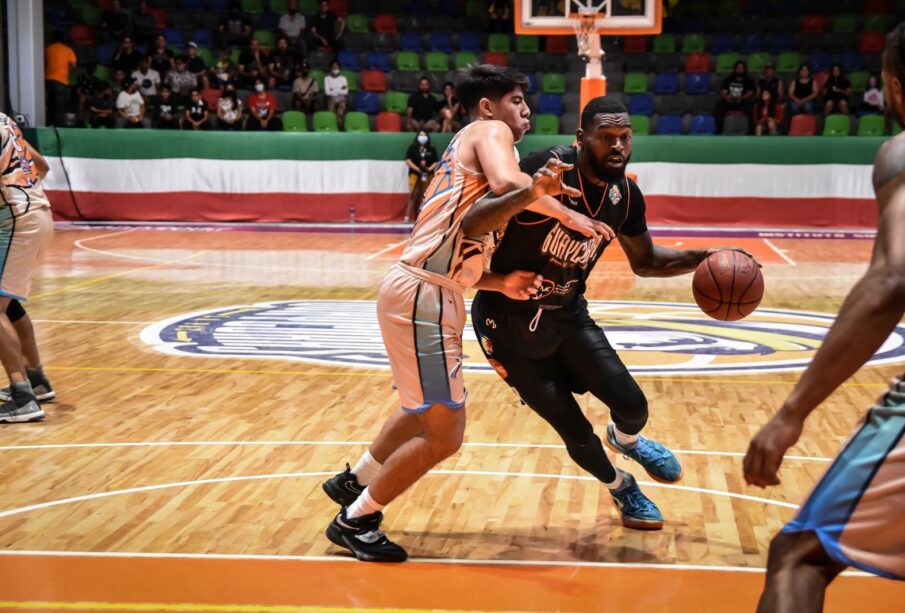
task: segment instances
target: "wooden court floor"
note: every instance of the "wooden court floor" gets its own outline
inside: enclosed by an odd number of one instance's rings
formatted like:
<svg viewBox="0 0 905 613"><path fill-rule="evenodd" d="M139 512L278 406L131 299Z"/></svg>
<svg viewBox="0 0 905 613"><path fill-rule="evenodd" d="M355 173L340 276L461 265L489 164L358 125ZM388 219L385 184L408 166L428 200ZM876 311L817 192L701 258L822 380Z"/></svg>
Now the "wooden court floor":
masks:
<svg viewBox="0 0 905 613"><path fill-rule="evenodd" d="M30 312L36 324L44 362L59 396L42 423L0 427L0 610L111 611L750 611L757 600L769 538L788 520L861 414L903 364L867 367L839 390L809 422L803 438L783 467L781 486L765 491L745 486L740 461L750 436L782 402L797 373L730 371L689 375L637 375L652 407L648 433L677 450L687 472L679 486L656 485L621 457L616 463L634 472L667 517L663 532L644 533L623 529L604 489L571 463L554 432L522 405L495 374L468 373L469 417L465 447L387 509L385 528L415 559L403 565L377 566L350 561L322 535L335 509L320 490L321 481L358 457L396 401L387 370L263 357L206 357L161 353L139 336L151 325L186 314L273 301L373 301L380 278L399 254L401 233L233 231L220 228L166 229L61 227L36 281ZM762 308L833 313L869 258L870 239L683 237L670 235L657 242L685 247L738 244L763 260L767 291ZM691 303L690 279L635 279L615 246L595 270L587 296L643 311L643 303ZM841 578L830 590L827 611L901 611L905 586L855 573ZM606 407L584 397L581 402L599 429L607 422Z"/></svg>

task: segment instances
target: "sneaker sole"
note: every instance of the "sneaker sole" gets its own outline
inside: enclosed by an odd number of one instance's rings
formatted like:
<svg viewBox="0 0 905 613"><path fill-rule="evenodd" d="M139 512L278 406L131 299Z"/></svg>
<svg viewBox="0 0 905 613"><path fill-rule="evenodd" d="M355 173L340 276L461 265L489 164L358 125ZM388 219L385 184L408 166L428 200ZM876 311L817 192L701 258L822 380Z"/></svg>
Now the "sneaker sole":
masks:
<svg viewBox="0 0 905 613"><path fill-rule="evenodd" d="M663 520L656 521L650 520L639 520L631 518L622 517L622 525L627 528L638 530L655 531L663 529Z"/></svg>
<svg viewBox="0 0 905 613"><path fill-rule="evenodd" d="M4 417L0 418L0 423L29 423L41 421L45 418L45 414L43 410L42 411L21 416L15 417Z"/></svg>
<svg viewBox="0 0 905 613"><path fill-rule="evenodd" d="M349 497L351 493L337 488L333 485L331 481L327 481L322 484L322 489L333 502L343 507L349 507L358 497L351 498Z"/></svg>
<svg viewBox="0 0 905 613"><path fill-rule="evenodd" d="M680 482L684 476L684 468L680 468L680 474L673 480L665 480L653 474L645 468L645 471L648 476L655 481L665 484L672 484ZM604 440L605 446L612 451L620 455L624 455L624 451L614 446L607 436ZM644 468L639 462L638 465Z"/></svg>
<svg viewBox="0 0 905 613"><path fill-rule="evenodd" d="M355 547L350 544L343 533L342 529L335 525L332 521L326 531L326 535L329 540L336 545L350 551L358 560L366 562L389 563L398 563L403 562L407 559L407 555L400 559L383 559L358 551Z"/></svg>
<svg viewBox="0 0 905 613"><path fill-rule="evenodd" d="M36 394L35 397L37 401L42 402L52 402L56 397L56 393L53 391L42 394ZM10 399L8 394L0 394L0 401L4 402Z"/></svg>

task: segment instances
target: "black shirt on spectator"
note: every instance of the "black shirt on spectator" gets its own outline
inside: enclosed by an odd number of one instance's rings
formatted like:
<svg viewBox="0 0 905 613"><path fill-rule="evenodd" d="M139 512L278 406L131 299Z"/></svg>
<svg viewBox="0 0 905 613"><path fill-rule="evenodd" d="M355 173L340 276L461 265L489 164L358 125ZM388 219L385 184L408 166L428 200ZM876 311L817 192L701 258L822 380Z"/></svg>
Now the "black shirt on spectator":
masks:
<svg viewBox="0 0 905 613"><path fill-rule="evenodd" d="M755 85L752 79L746 75L741 76L733 74L724 79L721 85L721 90L727 90L730 99L741 99L744 94L755 91Z"/></svg>
<svg viewBox="0 0 905 613"><path fill-rule="evenodd" d="M419 121L428 121L436 118L436 113L438 109L438 104L435 98L430 93L426 94L420 92L410 95L408 102L408 106L412 108L412 119Z"/></svg>
<svg viewBox="0 0 905 613"><path fill-rule="evenodd" d="M762 91L766 90L771 92L772 98L775 101L779 101L779 88L780 82L778 78L774 76L772 79L761 78L758 82L758 91Z"/></svg>
<svg viewBox="0 0 905 613"><path fill-rule="evenodd" d="M128 53L124 52L120 53L118 57L115 56L112 65L112 69L121 69L129 76L137 67L143 55L134 49Z"/></svg>
<svg viewBox="0 0 905 613"><path fill-rule="evenodd" d="M200 98L197 102L192 101L187 108L190 118L194 121L201 121L204 117L205 113L209 112L209 107L206 101Z"/></svg>
<svg viewBox="0 0 905 613"><path fill-rule="evenodd" d="M332 11L325 14L318 13L311 18L309 27L315 29L317 34L331 42L335 40L335 30L337 22L337 17Z"/></svg>
<svg viewBox="0 0 905 613"><path fill-rule="evenodd" d="M165 48L159 53L155 50L151 50L151 68L158 71L163 79L165 77L165 73L170 71L172 68L171 61L174 56L174 52L167 48Z"/></svg>
<svg viewBox="0 0 905 613"><path fill-rule="evenodd" d="M430 145L422 145L419 143L414 143L408 149L406 155L406 159L412 162L424 172L439 159L436 149ZM417 174L409 166L409 174Z"/></svg>
<svg viewBox="0 0 905 613"><path fill-rule="evenodd" d="M225 34L241 35L245 33L245 28L251 24L245 16L240 14L235 16L229 15L222 20L221 21L221 26L223 26Z"/></svg>
<svg viewBox="0 0 905 613"><path fill-rule="evenodd" d="M195 56L188 59L187 66L188 71L194 74L205 71L207 67L204 59L199 56Z"/></svg>

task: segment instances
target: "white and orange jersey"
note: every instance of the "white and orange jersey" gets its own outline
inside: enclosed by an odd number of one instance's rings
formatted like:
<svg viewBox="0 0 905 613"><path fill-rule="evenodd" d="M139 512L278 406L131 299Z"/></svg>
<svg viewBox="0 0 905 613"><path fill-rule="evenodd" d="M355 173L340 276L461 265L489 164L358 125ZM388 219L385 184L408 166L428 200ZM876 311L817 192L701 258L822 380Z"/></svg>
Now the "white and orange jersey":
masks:
<svg viewBox="0 0 905 613"><path fill-rule="evenodd" d="M21 131L17 124L6 114L0 113L0 194L3 206L10 206L15 214L21 214L32 208L50 207L50 203L39 183L40 179L32 157L27 148Z"/></svg>
<svg viewBox="0 0 905 613"><path fill-rule="evenodd" d="M463 237L461 230L462 219L472 205L489 191L488 182L484 174L465 167L459 160L458 149L462 136L471 126L466 126L455 135L443 155L432 181L426 190L418 219L407 242L401 258L401 263L425 271L428 279L434 275L447 278L464 287L470 287L478 282L483 272L482 239Z"/></svg>

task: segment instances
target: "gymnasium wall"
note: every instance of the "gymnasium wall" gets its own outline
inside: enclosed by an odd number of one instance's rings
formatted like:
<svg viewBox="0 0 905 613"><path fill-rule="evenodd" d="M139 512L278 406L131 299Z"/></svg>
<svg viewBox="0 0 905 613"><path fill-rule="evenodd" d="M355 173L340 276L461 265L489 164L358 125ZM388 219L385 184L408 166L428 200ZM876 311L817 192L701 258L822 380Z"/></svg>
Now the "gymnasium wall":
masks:
<svg viewBox="0 0 905 613"><path fill-rule="evenodd" d="M53 169L45 184L59 219L151 221L331 221L348 222L352 209L359 222L400 220L408 188L404 156L412 134L297 133L195 133L154 131L61 129L41 128L26 135L47 157ZM777 227L873 227L876 219L870 180L872 160L883 138L812 138L688 137L636 136L630 170L635 173L648 202L648 223ZM529 136L518 147L522 153L571 141L567 136ZM440 152L449 141L449 135L434 135L433 144Z"/></svg>

